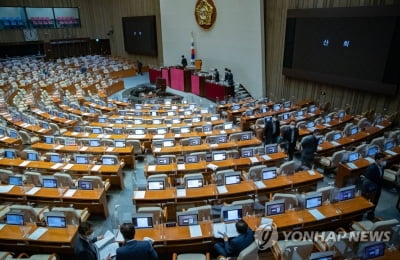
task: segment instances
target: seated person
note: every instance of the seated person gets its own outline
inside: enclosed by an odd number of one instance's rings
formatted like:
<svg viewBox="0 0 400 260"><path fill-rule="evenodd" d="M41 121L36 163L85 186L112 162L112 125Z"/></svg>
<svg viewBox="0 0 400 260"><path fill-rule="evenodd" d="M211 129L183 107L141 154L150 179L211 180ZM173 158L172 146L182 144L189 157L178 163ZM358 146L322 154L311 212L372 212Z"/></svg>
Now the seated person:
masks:
<svg viewBox="0 0 400 260"><path fill-rule="evenodd" d="M237 257L241 251L250 245L254 240L254 232L249 228L247 223L243 220L239 220L236 224L236 229L239 234L238 236L233 238L229 241L227 234L224 233L223 242L217 242L214 246L214 248L217 252L219 256L230 257Z"/></svg>

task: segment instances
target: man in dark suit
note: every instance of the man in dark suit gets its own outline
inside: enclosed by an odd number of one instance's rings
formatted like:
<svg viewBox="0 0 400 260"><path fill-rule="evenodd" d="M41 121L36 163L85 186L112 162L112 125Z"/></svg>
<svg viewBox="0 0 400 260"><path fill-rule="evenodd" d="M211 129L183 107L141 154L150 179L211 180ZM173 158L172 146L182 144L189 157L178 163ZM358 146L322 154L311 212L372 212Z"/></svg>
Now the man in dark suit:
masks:
<svg viewBox="0 0 400 260"><path fill-rule="evenodd" d="M97 260L98 258L98 254L97 249L94 243L98 240L102 239L104 237L102 236L96 237L91 239L90 236L93 232L93 230L92 225L88 222L83 222L79 225L78 230L79 234L75 242L74 249L75 255L75 259L78 260ZM110 260L112 259L108 256L106 260Z"/></svg>
<svg viewBox="0 0 400 260"><path fill-rule="evenodd" d="M315 129L312 135L307 136L302 139L301 144L302 148L301 155L301 159L302 165L303 165L311 169L314 162L314 160L315 154L317 150L319 141L318 134L319 136L320 132L318 129Z"/></svg>
<svg viewBox="0 0 400 260"><path fill-rule="evenodd" d="M299 136L299 131L296 127L296 123L293 119L289 124L289 128L286 128L284 132L282 137L284 142L286 143L285 148L288 154L289 160L293 160L293 157L296 146L297 140Z"/></svg>
<svg viewBox="0 0 400 260"><path fill-rule="evenodd" d="M158 259L158 255L152 246L151 241L138 241L134 239L135 233L135 227L130 223L125 223L120 226L120 231L125 241L124 245L117 249L116 260L129 260L133 259L148 260L154 260Z"/></svg>
<svg viewBox="0 0 400 260"><path fill-rule="evenodd" d="M215 68L214 71L214 80L215 82L219 82L220 81L219 72L217 68Z"/></svg>
<svg viewBox="0 0 400 260"><path fill-rule="evenodd" d="M230 256L231 257L237 257L241 251L250 245L254 240L254 234L252 230L248 226L246 222L240 219L236 224L236 229L239 234L238 236L233 238L230 241L226 234L223 236L224 242L219 242L214 245L215 250L217 251L218 255L226 257Z"/></svg>
<svg viewBox="0 0 400 260"><path fill-rule="evenodd" d="M181 64L184 69L187 65L188 65L187 60L183 54L181 57Z"/></svg>
<svg viewBox="0 0 400 260"><path fill-rule="evenodd" d="M382 181L384 170L386 163L385 154L381 153L377 153L375 156L375 162L368 166L368 167L363 175L368 180L364 180L363 182L367 181L367 185L370 187L363 187L362 193L364 197L371 198L371 201L374 205L374 209L368 213L367 218L373 220L375 216L374 212L379 200L381 193L382 185Z"/></svg>
<svg viewBox="0 0 400 260"><path fill-rule="evenodd" d="M274 114L271 120L269 120L266 122L265 123L263 135L264 135L264 140L265 144L277 143L277 139L280 134L280 123L278 119L276 114Z"/></svg>
<svg viewBox="0 0 400 260"><path fill-rule="evenodd" d="M228 74L227 83L229 86L233 86L233 84L234 86L233 75L230 69L228 69Z"/></svg>

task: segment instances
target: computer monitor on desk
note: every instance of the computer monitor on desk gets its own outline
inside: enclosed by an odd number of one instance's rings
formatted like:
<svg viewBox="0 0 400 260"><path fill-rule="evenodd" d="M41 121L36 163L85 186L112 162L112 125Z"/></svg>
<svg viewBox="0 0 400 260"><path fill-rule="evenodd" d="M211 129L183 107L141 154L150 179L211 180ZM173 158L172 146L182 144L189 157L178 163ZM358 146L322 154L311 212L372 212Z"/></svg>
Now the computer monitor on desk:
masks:
<svg viewBox="0 0 400 260"><path fill-rule="evenodd" d="M116 118L115 121L116 124L124 124L124 119L122 118Z"/></svg>
<svg viewBox="0 0 400 260"><path fill-rule="evenodd" d="M242 107L241 106L240 104L232 104L231 110L238 110Z"/></svg>
<svg viewBox="0 0 400 260"><path fill-rule="evenodd" d="M314 208L319 207L322 205L322 193L318 192L312 192L308 194L304 197L304 203L305 209L310 209Z"/></svg>
<svg viewBox="0 0 400 260"><path fill-rule="evenodd" d="M106 123L107 122L107 118L105 117L99 117L98 120L99 123Z"/></svg>
<svg viewBox="0 0 400 260"><path fill-rule="evenodd" d="M23 226L24 224L24 214L20 213L7 213L6 216L6 224L9 225L18 225Z"/></svg>
<svg viewBox="0 0 400 260"><path fill-rule="evenodd" d="M50 157L50 162L57 163L61 163L62 161L61 155L59 154L51 154Z"/></svg>
<svg viewBox="0 0 400 260"><path fill-rule="evenodd" d="M100 127L92 127L92 133L95 134L102 134L103 133L103 129Z"/></svg>
<svg viewBox="0 0 400 260"><path fill-rule="evenodd" d="M285 109L286 107L288 110L291 106L291 101L285 101L283 105Z"/></svg>
<svg viewBox="0 0 400 260"><path fill-rule="evenodd" d="M192 123L198 123L202 121L201 117L195 116L196 117L192 117Z"/></svg>
<svg viewBox="0 0 400 260"><path fill-rule="evenodd" d="M227 141L227 136L225 135L219 135L215 137L216 143L218 144L222 143L226 143Z"/></svg>
<svg viewBox="0 0 400 260"><path fill-rule="evenodd" d="M385 243L383 242L365 242L367 243L362 243L359 247L357 255L363 259L364 260L374 259L380 257L384 256L385 252Z"/></svg>
<svg viewBox="0 0 400 260"><path fill-rule="evenodd" d="M173 139L164 139L162 143L162 146L165 147L173 147L175 144L175 140Z"/></svg>
<svg viewBox="0 0 400 260"><path fill-rule="evenodd" d="M240 137L241 137L240 140L242 141L251 140L252 136L252 132L243 132Z"/></svg>
<svg viewBox="0 0 400 260"><path fill-rule="evenodd" d="M102 164L105 165L115 165L117 163L114 157L104 156L102 158Z"/></svg>
<svg viewBox="0 0 400 260"><path fill-rule="evenodd" d="M225 122L223 126L224 126L224 130L231 130L233 127L233 122Z"/></svg>
<svg viewBox="0 0 400 260"><path fill-rule="evenodd" d="M188 189L195 188L199 188L203 187L203 178L199 177L186 177L185 180L185 187Z"/></svg>
<svg viewBox="0 0 400 260"><path fill-rule="evenodd" d="M78 164L89 164L89 159L88 155L84 154L76 154L74 155L75 159L75 163Z"/></svg>
<svg viewBox="0 0 400 260"><path fill-rule="evenodd" d="M134 134L137 135L144 135L145 133L145 129L143 128L138 128L134 129Z"/></svg>
<svg viewBox="0 0 400 260"><path fill-rule="evenodd" d="M197 155L186 155L185 159L185 163L198 163L199 161L199 156Z"/></svg>
<svg viewBox="0 0 400 260"><path fill-rule="evenodd" d="M277 153L278 151L278 145L276 144L268 144L270 145L265 145L265 154L270 154Z"/></svg>
<svg viewBox="0 0 400 260"><path fill-rule="evenodd" d="M54 136L44 136L44 140L46 144L54 144Z"/></svg>
<svg viewBox="0 0 400 260"><path fill-rule="evenodd" d="M290 114L288 113L284 113L280 115L281 119L281 121L285 121L289 119L290 118Z"/></svg>
<svg viewBox="0 0 400 260"><path fill-rule="evenodd" d="M23 181L22 176L12 175L9 178L9 183L10 185L21 186L23 185Z"/></svg>
<svg viewBox="0 0 400 260"><path fill-rule="evenodd" d="M78 189L83 190L93 190L93 181L89 180L78 180Z"/></svg>
<svg viewBox="0 0 400 260"><path fill-rule="evenodd" d="M193 137L189 139L189 146L193 146L200 145L201 143L201 137Z"/></svg>
<svg viewBox="0 0 400 260"><path fill-rule="evenodd" d="M233 206L223 206L221 210L221 219L225 222L229 222L236 221L242 219L242 205L235 205Z"/></svg>
<svg viewBox="0 0 400 260"><path fill-rule="evenodd" d="M48 215L47 218L47 226L50 228L66 228L66 217L64 216L58 216Z"/></svg>
<svg viewBox="0 0 400 260"><path fill-rule="evenodd" d="M123 139L117 139L113 142L115 142L115 147L118 148L122 148L126 147L126 141Z"/></svg>
<svg viewBox="0 0 400 260"><path fill-rule="evenodd" d="M124 133L124 129L119 127L116 127L112 129L112 133L115 135L122 135Z"/></svg>
<svg viewBox="0 0 400 260"><path fill-rule="evenodd" d="M273 179L277 177L277 168L275 167L267 167L262 170L261 175L262 180L268 180Z"/></svg>
<svg viewBox="0 0 400 260"><path fill-rule="evenodd" d="M340 132L336 132L333 136L333 141L336 141L341 139L342 137L342 133Z"/></svg>
<svg viewBox="0 0 400 260"><path fill-rule="evenodd" d="M101 144L100 139L90 139L89 141L89 145L92 147L99 147Z"/></svg>
<svg viewBox="0 0 400 260"><path fill-rule="evenodd" d="M85 129L81 126L74 126L73 131L76 132L83 132L84 130Z"/></svg>
<svg viewBox="0 0 400 260"><path fill-rule="evenodd" d="M46 188L57 188L57 180L53 178L43 178L42 181L43 187Z"/></svg>
<svg viewBox="0 0 400 260"><path fill-rule="evenodd" d="M395 144L394 140L389 139L391 140L386 140L384 143L384 151L390 150L394 148Z"/></svg>
<svg viewBox="0 0 400 260"><path fill-rule="evenodd" d="M136 213L138 214L133 214L132 218L132 222L135 228L138 229L142 229L153 228L153 216L152 214L142 213Z"/></svg>
<svg viewBox="0 0 400 260"><path fill-rule="evenodd" d="M327 124L331 122L331 117L329 116L325 116L324 118L324 122Z"/></svg>
<svg viewBox="0 0 400 260"><path fill-rule="evenodd" d="M316 252L311 254L309 260L333 260L334 258L335 252L333 251L327 251L323 252Z"/></svg>
<svg viewBox="0 0 400 260"><path fill-rule="evenodd" d="M76 144L76 139L72 137L67 137L63 140L65 140L65 146L75 146Z"/></svg>
<svg viewBox="0 0 400 260"><path fill-rule="evenodd" d="M316 106L314 105L310 105L308 111L309 109L309 113L314 113L316 110Z"/></svg>
<svg viewBox="0 0 400 260"><path fill-rule="evenodd" d="M48 129L49 127L49 123L45 121L41 121L40 126L42 127L40 128Z"/></svg>
<svg viewBox="0 0 400 260"><path fill-rule="evenodd" d="M137 125L143 124L143 119L134 119L134 124Z"/></svg>
<svg viewBox="0 0 400 260"><path fill-rule="evenodd" d="M262 113L267 113L268 111L268 107L264 105L263 106L259 108L259 113L264 114Z"/></svg>
<svg viewBox="0 0 400 260"><path fill-rule="evenodd" d="M226 160L227 156L225 151L216 151L212 152L212 160L215 161L219 161Z"/></svg>
<svg viewBox="0 0 400 260"><path fill-rule="evenodd" d="M245 147L247 148L242 148L241 151L241 157L244 158L253 157L254 155L254 148L250 147Z"/></svg>
<svg viewBox="0 0 400 260"><path fill-rule="evenodd" d="M367 155L368 157L372 157L376 155L375 154L379 152L379 147L376 145L370 145L367 150Z"/></svg>
<svg viewBox="0 0 400 260"><path fill-rule="evenodd" d="M156 130L158 135L160 135L167 134L168 130L167 128L157 128L157 130Z"/></svg>
<svg viewBox="0 0 400 260"><path fill-rule="evenodd" d="M275 215L284 214L285 212L285 203L283 199L282 200L278 200L274 201L266 202L265 207L265 212L266 216L271 216Z"/></svg>
<svg viewBox="0 0 400 260"><path fill-rule="evenodd" d="M355 185L351 185L351 186L344 187L337 189L336 193L336 197L335 195L337 201L343 201L347 200L352 199L355 197L356 189L355 190Z"/></svg>
<svg viewBox="0 0 400 260"><path fill-rule="evenodd" d="M350 135L354 135L357 134L359 129L358 130L358 126L353 126L352 128L351 126L349 133Z"/></svg>
<svg viewBox="0 0 400 260"><path fill-rule="evenodd" d="M241 181L240 172L238 172L234 171L236 172L232 172L226 173L224 175L224 184L227 185L240 184Z"/></svg>
<svg viewBox="0 0 400 260"><path fill-rule="evenodd" d="M183 134L190 133L191 132L191 128L189 127L181 127L180 129L180 133Z"/></svg>
<svg viewBox="0 0 400 260"><path fill-rule="evenodd" d="M172 162L171 161L170 157L157 157L156 160L156 164L159 165L168 165Z"/></svg>
<svg viewBox="0 0 400 260"><path fill-rule="evenodd" d="M28 151L26 154L26 156L27 160L32 161L37 161L39 160L39 156L38 152L34 151Z"/></svg>
<svg viewBox="0 0 400 260"><path fill-rule="evenodd" d="M150 190L164 190L165 186L165 184L164 180L160 179L151 179L147 181L147 189Z"/></svg>
<svg viewBox="0 0 400 260"><path fill-rule="evenodd" d="M273 107L273 111L279 111L281 108L281 104L277 103L279 104L274 104Z"/></svg>
<svg viewBox="0 0 400 260"><path fill-rule="evenodd" d="M198 212L196 211L190 211L188 212L177 212L177 216L178 226L184 226L197 225L198 223Z"/></svg>
<svg viewBox="0 0 400 260"><path fill-rule="evenodd" d="M350 152L348 155L348 162L353 162L358 160L359 158L359 153L355 152Z"/></svg>

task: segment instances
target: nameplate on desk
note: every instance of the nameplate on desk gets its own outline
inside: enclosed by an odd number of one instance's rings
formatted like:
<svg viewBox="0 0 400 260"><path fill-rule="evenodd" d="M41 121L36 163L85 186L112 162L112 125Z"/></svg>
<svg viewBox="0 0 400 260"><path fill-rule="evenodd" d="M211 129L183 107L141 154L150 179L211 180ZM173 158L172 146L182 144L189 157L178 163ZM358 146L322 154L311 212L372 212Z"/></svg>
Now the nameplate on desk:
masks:
<svg viewBox="0 0 400 260"><path fill-rule="evenodd" d="M202 232L201 227L200 225L191 225L189 226L190 236L191 238L196 237L200 237L202 236Z"/></svg>
<svg viewBox="0 0 400 260"><path fill-rule="evenodd" d="M105 150L108 152L111 152L115 149L113 147L109 147Z"/></svg>
<svg viewBox="0 0 400 260"><path fill-rule="evenodd" d="M145 197L145 192L147 191L134 191L134 198L137 199L144 199Z"/></svg>
<svg viewBox="0 0 400 260"><path fill-rule="evenodd" d="M43 227L40 227L36 229L33 233L29 235L29 239L34 240L35 240L39 239L42 235L46 233L48 229Z"/></svg>
<svg viewBox="0 0 400 260"><path fill-rule="evenodd" d="M167 127L171 127L173 125L169 124L166 124Z"/></svg>
<svg viewBox="0 0 400 260"><path fill-rule="evenodd" d="M102 136L105 138L110 138L112 136L107 134Z"/></svg>
<svg viewBox="0 0 400 260"><path fill-rule="evenodd" d="M371 163L374 163L376 161L374 159L370 157L368 157L364 158L364 159Z"/></svg>
<svg viewBox="0 0 400 260"><path fill-rule="evenodd" d="M315 171L313 170L308 170L309 175L315 175Z"/></svg>
<svg viewBox="0 0 400 260"><path fill-rule="evenodd" d="M89 133L85 132L87 133L84 133L84 136L87 137L89 136Z"/></svg>
<svg viewBox="0 0 400 260"><path fill-rule="evenodd" d="M165 135L157 134L155 135L153 135L153 139L164 139L165 137Z"/></svg>
<svg viewBox="0 0 400 260"><path fill-rule="evenodd" d="M218 167L217 165L210 163L207 165L207 169L208 168L215 171Z"/></svg>
<svg viewBox="0 0 400 260"><path fill-rule="evenodd" d="M174 137L176 138L181 137L181 134L177 133L179 134L175 134Z"/></svg>
<svg viewBox="0 0 400 260"><path fill-rule="evenodd" d="M2 141L4 141L10 138L6 136L4 138L3 136L0 140Z"/></svg>
<svg viewBox="0 0 400 260"><path fill-rule="evenodd" d="M256 116L253 115L249 116L249 118L256 118L254 117Z"/></svg>
<svg viewBox="0 0 400 260"><path fill-rule="evenodd" d="M217 189L218 193L223 194L223 193L227 193L228 191L226 187L227 186L217 186Z"/></svg>
<svg viewBox="0 0 400 260"><path fill-rule="evenodd" d="M113 127L115 125L113 124L108 124L108 126Z"/></svg>
<svg viewBox="0 0 400 260"><path fill-rule="evenodd" d="M27 195L33 195L40 190L40 187L33 187L33 188L26 192L24 193Z"/></svg>
<svg viewBox="0 0 400 260"><path fill-rule="evenodd" d="M186 197L186 189L178 189L176 190L177 192L177 197Z"/></svg>
<svg viewBox="0 0 400 260"><path fill-rule="evenodd" d="M82 147L81 146L80 151L85 151L89 148L86 146Z"/></svg>
<svg viewBox="0 0 400 260"><path fill-rule="evenodd" d="M260 161L255 157L249 157L250 161L253 163L257 163Z"/></svg>
<svg viewBox="0 0 400 260"><path fill-rule="evenodd" d="M391 150L386 150L385 152L391 155L397 155L397 153Z"/></svg>
<svg viewBox="0 0 400 260"><path fill-rule="evenodd" d="M385 127L381 125L377 125L375 126L381 129L383 129Z"/></svg>
<svg viewBox="0 0 400 260"><path fill-rule="evenodd" d="M39 132L46 132L44 131L48 130L43 128L38 131Z"/></svg>
<svg viewBox="0 0 400 260"><path fill-rule="evenodd" d="M57 145L57 146L53 148L55 149L60 149L64 147L63 145Z"/></svg>
<svg viewBox="0 0 400 260"><path fill-rule="evenodd" d="M262 158L265 160L271 160L271 157L267 155L263 155Z"/></svg>
<svg viewBox="0 0 400 260"><path fill-rule="evenodd" d="M355 164L350 162L350 163L345 164L350 168L353 169L357 169L358 168Z"/></svg>
<svg viewBox="0 0 400 260"><path fill-rule="evenodd" d="M265 188L266 186L263 181L258 180L260 181L255 181L254 184L255 184L257 188Z"/></svg>
<svg viewBox="0 0 400 260"><path fill-rule="evenodd" d="M15 186L13 185L1 185L0 188L0 193L7 193Z"/></svg>
<svg viewBox="0 0 400 260"><path fill-rule="evenodd" d="M128 135L128 138L139 139L141 139L145 137L145 135Z"/></svg>
<svg viewBox="0 0 400 260"><path fill-rule="evenodd" d="M227 132L224 130L220 130L220 134L225 134Z"/></svg>
<svg viewBox="0 0 400 260"><path fill-rule="evenodd" d="M262 217L261 220L261 225L264 225L271 226L273 222L273 219L264 217Z"/></svg>
<svg viewBox="0 0 400 260"><path fill-rule="evenodd" d="M331 141L330 143L335 146L339 146L340 144L339 143L335 141Z"/></svg>
<svg viewBox="0 0 400 260"><path fill-rule="evenodd" d="M28 165L30 162L31 161L24 161L20 164L19 165L20 167L24 167Z"/></svg>
<svg viewBox="0 0 400 260"><path fill-rule="evenodd" d="M149 171L155 171L156 170L156 166L154 165L149 165L147 169Z"/></svg>
<svg viewBox="0 0 400 260"><path fill-rule="evenodd" d="M160 152L161 150L161 148L160 147L156 147L155 149L154 147L154 152Z"/></svg>
<svg viewBox="0 0 400 260"><path fill-rule="evenodd" d="M311 209L309 210L308 210L310 214L314 216L315 219L320 220L325 218L325 216L317 209Z"/></svg>
<svg viewBox="0 0 400 260"><path fill-rule="evenodd" d="M73 164L67 164L66 167L65 165L63 169L67 169L66 170L70 169L75 165Z"/></svg>
<svg viewBox="0 0 400 260"><path fill-rule="evenodd" d="M57 163L52 166L50 167L53 169L58 169L58 168L63 166L63 164L61 163Z"/></svg>
<svg viewBox="0 0 400 260"><path fill-rule="evenodd" d="M24 127L28 127L30 125L26 123L24 123L19 126Z"/></svg>
<svg viewBox="0 0 400 260"><path fill-rule="evenodd" d="M98 134L98 138L105 138L104 135L105 134Z"/></svg>
<svg viewBox="0 0 400 260"><path fill-rule="evenodd" d="M218 147L218 144L210 144L209 146L213 148L216 147Z"/></svg>
<svg viewBox="0 0 400 260"><path fill-rule="evenodd" d="M101 165L96 165L92 167L91 170L94 171L98 171L101 167Z"/></svg>
<svg viewBox="0 0 400 260"><path fill-rule="evenodd" d="M208 132L204 132L204 134L208 135L213 133L210 131Z"/></svg>
<svg viewBox="0 0 400 260"><path fill-rule="evenodd" d="M64 197L71 197L76 193L76 189L69 189L68 191L64 193Z"/></svg>
<svg viewBox="0 0 400 260"><path fill-rule="evenodd" d="M50 119L53 120L57 118L56 116L50 116Z"/></svg>
<svg viewBox="0 0 400 260"><path fill-rule="evenodd" d="M64 122L68 123L72 122L72 120L67 120Z"/></svg>
<svg viewBox="0 0 400 260"><path fill-rule="evenodd" d="M331 125L327 123L322 124L326 127L331 127Z"/></svg>
<svg viewBox="0 0 400 260"><path fill-rule="evenodd" d="M177 169L180 170L185 170L185 164L177 164Z"/></svg>

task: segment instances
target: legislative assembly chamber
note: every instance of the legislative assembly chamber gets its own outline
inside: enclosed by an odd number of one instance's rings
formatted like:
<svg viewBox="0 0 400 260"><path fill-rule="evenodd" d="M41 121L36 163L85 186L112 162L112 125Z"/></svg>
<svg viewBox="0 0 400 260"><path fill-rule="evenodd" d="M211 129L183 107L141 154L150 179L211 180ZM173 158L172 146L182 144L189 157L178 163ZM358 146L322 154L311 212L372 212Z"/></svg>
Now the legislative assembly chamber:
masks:
<svg viewBox="0 0 400 260"><path fill-rule="evenodd" d="M132 240L149 242L159 259L191 260L222 259L328 260L339 259L400 259L400 130L399 126L400 96L400 5L398 1L284 0L119 0L5 0L0 2L0 259L93 259L78 257L77 239L89 239L80 230L88 222L98 242L91 243L97 259L122 259L121 250ZM127 239L121 228L126 222L134 227L134 237ZM244 222L251 237L245 241L239 224ZM130 259L140 259L132 252Z"/></svg>

